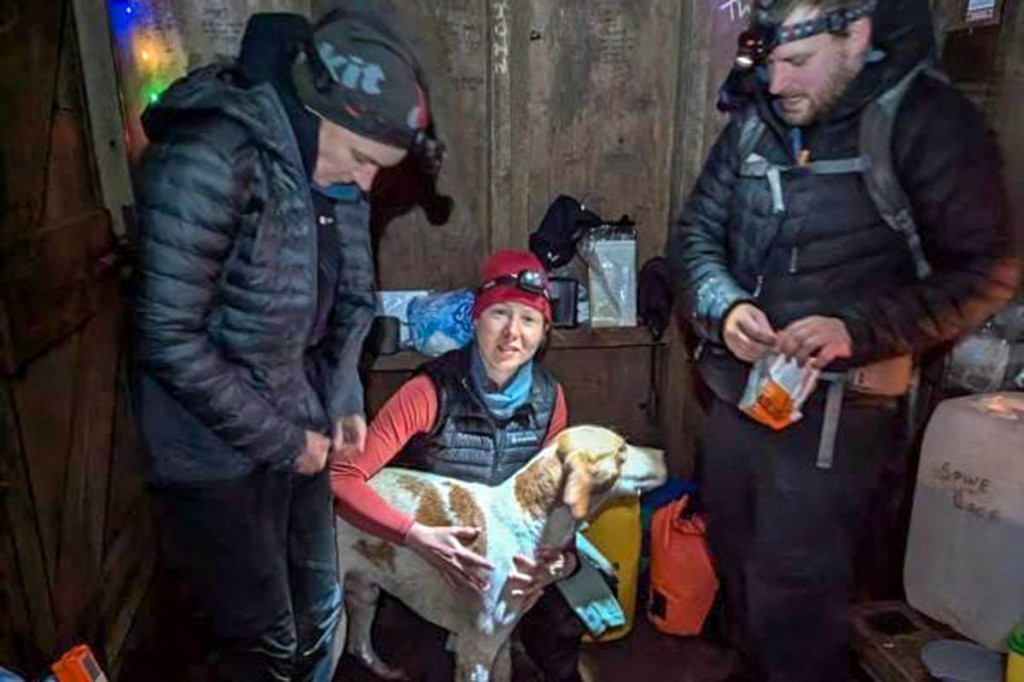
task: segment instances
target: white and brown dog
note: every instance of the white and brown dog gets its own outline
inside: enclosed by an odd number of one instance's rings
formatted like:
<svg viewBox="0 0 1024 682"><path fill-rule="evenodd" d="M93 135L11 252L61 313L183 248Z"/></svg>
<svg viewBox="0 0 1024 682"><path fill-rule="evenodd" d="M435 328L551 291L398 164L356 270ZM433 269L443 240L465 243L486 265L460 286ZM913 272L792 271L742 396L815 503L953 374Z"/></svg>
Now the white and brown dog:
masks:
<svg viewBox="0 0 1024 682"><path fill-rule="evenodd" d="M662 451L631 446L611 430L593 426L575 426L564 431L515 475L495 488L411 470L386 468L373 477L369 484L393 506L429 526L468 526L482 529L470 547L494 564L488 587L480 597L449 584L436 569L410 550L377 539L338 519L337 534L340 573L344 580L347 617L347 643L343 623L338 638L348 651L382 678L403 679L403 672L384 663L376 654L371 643L371 629L380 588L389 592L423 617L455 634L456 679L460 682L505 682L511 678L506 640L523 613L523 598L511 595L506 582L515 555L534 557L539 548L560 548L569 544L581 521L608 499L639 494L663 483L667 474Z"/></svg>

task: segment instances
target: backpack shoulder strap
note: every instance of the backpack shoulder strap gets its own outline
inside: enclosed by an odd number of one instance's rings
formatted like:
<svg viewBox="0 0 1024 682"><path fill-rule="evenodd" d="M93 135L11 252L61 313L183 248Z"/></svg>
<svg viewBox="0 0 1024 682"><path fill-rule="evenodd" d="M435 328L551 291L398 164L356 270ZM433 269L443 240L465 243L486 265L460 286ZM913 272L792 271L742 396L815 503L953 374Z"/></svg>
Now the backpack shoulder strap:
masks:
<svg viewBox="0 0 1024 682"><path fill-rule="evenodd" d="M738 165L742 165L754 151L766 129L766 125L752 106L736 116L740 127L740 138L738 146Z"/></svg>
<svg viewBox="0 0 1024 682"><path fill-rule="evenodd" d="M922 280L930 277L931 267L924 253L910 202L897 176L892 156L892 137L898 109L907 92L920 74L925 73L932 77L943 78L928 62L921 62L910 71L894 86L869 105L862 116L860 128L860 145L861 153L871 158L871 163L864 173L867 190L885 222L904 237L913 259L917 277Z"/></svg>

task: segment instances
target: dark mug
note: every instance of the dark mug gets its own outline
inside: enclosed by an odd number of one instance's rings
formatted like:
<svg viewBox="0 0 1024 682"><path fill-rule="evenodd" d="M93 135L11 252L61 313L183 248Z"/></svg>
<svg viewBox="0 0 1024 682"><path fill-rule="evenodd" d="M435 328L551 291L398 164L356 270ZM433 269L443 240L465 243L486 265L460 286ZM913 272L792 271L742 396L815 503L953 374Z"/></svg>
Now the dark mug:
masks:
<svg viewBox="0 0 1024 682"><path fill-rule="evenodd" d="M571 328L577 326L577 304L578 282L574 279L570 278L552 277L550 281L552 297L552 326L556 328Z"/></svg>
<svg viewBox="0 0 1024 682"><path fill-rule="evenodd" d="M393 316L378 316L375 317L367 338L367 346L372 355L392 355L400 350L400 320Z"/></svg>

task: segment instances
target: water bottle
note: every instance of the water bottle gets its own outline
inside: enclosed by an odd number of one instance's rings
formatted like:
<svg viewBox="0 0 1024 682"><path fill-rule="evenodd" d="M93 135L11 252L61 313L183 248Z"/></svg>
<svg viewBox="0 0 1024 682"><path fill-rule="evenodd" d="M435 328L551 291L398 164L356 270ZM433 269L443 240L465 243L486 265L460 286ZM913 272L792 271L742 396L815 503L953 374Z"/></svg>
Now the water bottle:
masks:
<svg viewBox="0 0 1024 682"><path fill-rule="evenodd" d="M1015 628L1011 634L1008 644L1008 652L1006 674L1006 682L1024 682L1024 622Z"/></svg>

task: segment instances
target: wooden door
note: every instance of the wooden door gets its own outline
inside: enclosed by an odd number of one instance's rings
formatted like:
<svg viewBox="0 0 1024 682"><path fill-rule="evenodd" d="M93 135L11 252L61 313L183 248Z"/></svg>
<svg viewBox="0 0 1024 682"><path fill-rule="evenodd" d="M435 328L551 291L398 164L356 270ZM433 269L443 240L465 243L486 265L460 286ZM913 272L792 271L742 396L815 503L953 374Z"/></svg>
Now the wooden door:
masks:
<svg viewBox="0 0 1024 682"><path fill-rule="evenodd" d="M13 1L0 10L0 150L0 520L0 664L33 675L43 670L56 655L75 643L88 642L112 673L136 608L153 571L152 537L126 391L123 290L115 266L110 221L99 196L85 117L82 82L70 2Z"/></svg>

